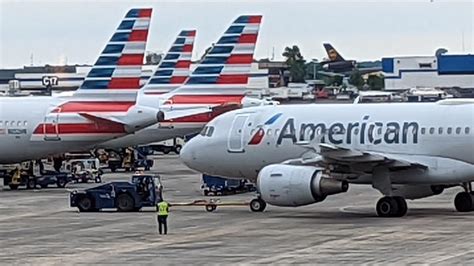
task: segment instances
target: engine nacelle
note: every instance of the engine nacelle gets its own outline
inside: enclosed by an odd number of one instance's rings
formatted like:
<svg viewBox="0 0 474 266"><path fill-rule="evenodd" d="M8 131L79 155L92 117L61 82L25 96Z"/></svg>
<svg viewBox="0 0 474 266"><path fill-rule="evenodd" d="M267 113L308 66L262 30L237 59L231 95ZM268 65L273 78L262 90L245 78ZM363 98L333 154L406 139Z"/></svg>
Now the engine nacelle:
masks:
<svg viewBox="0 0 474 266"><path fill-rule="evenodd" d="M270 204L278 206L289 206L296 207L315 203L323 201L327 196L348 191L348 182L334 179L324 174L321 168L310 166L299 166L276 164L264 167L258 175L257 184L260 194L263 200Z"/></svg>

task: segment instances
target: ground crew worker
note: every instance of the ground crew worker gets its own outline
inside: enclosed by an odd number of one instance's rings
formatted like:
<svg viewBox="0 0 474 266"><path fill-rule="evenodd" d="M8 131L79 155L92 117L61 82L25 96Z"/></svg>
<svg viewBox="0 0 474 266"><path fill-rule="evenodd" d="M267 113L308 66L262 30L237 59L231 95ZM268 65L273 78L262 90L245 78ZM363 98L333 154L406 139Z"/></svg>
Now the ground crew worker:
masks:
<svg viewBox="0 0 474 266"><path fill-rule="evenodd" d="M170 204L167 202L163 200L162 200L156 204L157 218L158 224L158 228L159 234L162 234L163 232L164 231L164 234L167 234L167 219L168 217ZM162 226L163 228L164 230L162 230Z"/></svg>

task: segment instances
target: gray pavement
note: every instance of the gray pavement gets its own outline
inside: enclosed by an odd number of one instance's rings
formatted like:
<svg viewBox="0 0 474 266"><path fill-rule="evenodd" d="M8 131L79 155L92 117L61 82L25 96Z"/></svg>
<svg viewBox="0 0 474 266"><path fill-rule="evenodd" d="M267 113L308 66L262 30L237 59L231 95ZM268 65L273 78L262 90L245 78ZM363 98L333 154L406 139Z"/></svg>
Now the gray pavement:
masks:
<svg viewBox="0 0 474 266"><path fill-rule="evenodd" d="M348 193L330 197L323 203L297 208L268 207L264 213L253 213L245 206L220 208L214 213L205 212L203 207L173 207L169 221L170 235L162 236L156 234L155 214L151 208L138 213L118 213L110 211L95 213L79 213L68 205L68 192L63 189L48 189L29 191L0 191L0 264L7 264L163 264L288 263L328 264L358 263L474 264L474 258L474 213L462 214L454 211L453 198L458 189L451 189L438 196L408 203L410 208L407 218L377 218L373 207L380 195L368 186L352 186ZM181 164L176 156L157 156L155 171L161 174L165 187L165 196L169 202L185 202L201 198L199 175ZM128 179L129 173L105 174L104 181ZM252 193L234 196L219 197L223 200L251 200ZM96 186L94 184L82 185L72 184L67 189Z"/></svg>

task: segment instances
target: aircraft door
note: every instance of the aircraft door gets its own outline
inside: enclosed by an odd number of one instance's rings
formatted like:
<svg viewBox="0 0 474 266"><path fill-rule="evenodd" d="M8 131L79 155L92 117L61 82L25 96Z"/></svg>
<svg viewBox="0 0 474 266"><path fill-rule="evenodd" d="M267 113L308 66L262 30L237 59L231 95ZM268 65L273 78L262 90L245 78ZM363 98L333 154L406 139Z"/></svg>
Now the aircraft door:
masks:
<svg viewBox="0 0 474 266"><path fill-rule="evenodd" d="M50 113L46 115L44 121L43 126L44 140L47 141L58 141L60 140L59 133L59 116L60 112L59 111L55 113Z"/></svg>
<svg viewBox="0 0 474 266"><path fill-rule="evenodd" d="M231 129L228 136L228 151L236 153L241 152L239 153L244 152L244 129L249 116L248 114L241 114L243 115L238 115L234 118Z"/></svg>

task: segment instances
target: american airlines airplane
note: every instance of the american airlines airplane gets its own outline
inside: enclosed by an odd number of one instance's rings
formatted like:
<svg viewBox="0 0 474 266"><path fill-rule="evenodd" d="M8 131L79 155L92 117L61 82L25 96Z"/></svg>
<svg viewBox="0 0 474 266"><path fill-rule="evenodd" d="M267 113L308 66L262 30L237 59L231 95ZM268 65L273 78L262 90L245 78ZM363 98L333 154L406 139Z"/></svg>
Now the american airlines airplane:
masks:
<svg viewBox="0 0 474 266"><path fill-rule="evenodd" d="M73 95L53 97L0 97L0 164L17 163L22 161L42 158L50 155L78 149L83 149L111 139L129 134L153 124L159 120L160 114L156 108L151 108L142 104L139 84L152 9L131 9L120 24L81 86Z"/></svg>
<svg viewBox="0 0 474 266"><path fill-rule="evenodd" d="M179 114L182 109L182 117L170 120L167 114L165 120L132 134L103 143L99 147L110 148L115 148L141 145L199 132L205 124L217 116L227 111L245 107L266 104L270 103L258 99L254 99L244 96L247 88L249 76L262 16L256 15L242 15L237 18L211 48L191 74L189 74L194 40L196 34L194 30L181 32L156 70L143 89L145 95L143 105L150 107L158 108L168 113L172 111ZM184 112L189 112L188 109L199 110L204 108L209 111L186 116Z"/></svg>
<svg viewBox="0 0 474 266"><path fill-rule="evenodd" d="M461 212L474 211L474 194L472 190L474 175L474 99L452 99L431 103L357 104L264 106L233 111L222 115L207 124L200 134L185 145L181 152L181 158L189 167L207 174L256 180L259 193L258 199L252 200L250 208L254 211L263 211L267 203L279 206L299 206L321 202L331 195L346 192L350 183L371 185L383 195L376 205L376 213L382 217L401 217L407 213L406 199L418 199L442 193L445 188L460 186L464 189L455 198L454 203L457 210Z"/></svg>

